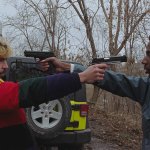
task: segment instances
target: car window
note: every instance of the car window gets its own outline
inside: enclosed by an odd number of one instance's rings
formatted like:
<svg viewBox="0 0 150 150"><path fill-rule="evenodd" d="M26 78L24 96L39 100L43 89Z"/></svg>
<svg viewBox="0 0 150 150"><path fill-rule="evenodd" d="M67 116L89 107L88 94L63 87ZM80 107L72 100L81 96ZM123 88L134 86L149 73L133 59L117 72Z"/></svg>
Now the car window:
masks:
<svg viewBox="0 0 150 150"><path fill-rule="evenodd" d="M39 70L39 69L36 63L29 62L17 61L13 61L12 63L11 61L9 73L9 77L11 77L11 80L15 82L23 80L30 78L42 76L45 76L46 74Z"/></svg>

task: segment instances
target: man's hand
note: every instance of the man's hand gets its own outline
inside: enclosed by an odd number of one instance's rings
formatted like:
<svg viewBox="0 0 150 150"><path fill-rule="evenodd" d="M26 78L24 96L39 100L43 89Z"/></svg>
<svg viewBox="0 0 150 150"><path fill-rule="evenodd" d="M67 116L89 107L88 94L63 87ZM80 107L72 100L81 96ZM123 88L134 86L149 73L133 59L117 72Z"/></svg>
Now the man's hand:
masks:
<svg viewBox="0 0 150 150"><path fill-rule="evenodd" d="M41 66L42 71L47 71L49 67L49 62L50 62L54 65L57 72L61 72L69 70L70 72L70 64L66 63L65 63L61 61L55 57L50 57L48 58L47 58L39 62Z"/></svg>
<svg viewBox="0 0 150 150"><path fill-rule="evenodd" d="M109 67L108 66L107 64L97 64L90 66L84 71L80 73L79 72L80 81L83 83L94 83L94 82L99 80L103 80L104 76L105 69ZM72 66L68 63L63 62L55 57L50 57L45 59L41 61L40 62L41 68L43 71L47 71L49 67L49 62L51 62L55 67L57 72L63 72L69 70L70 72L70 67Z"/></svg>
<svg viewBox="0 0 150 150"><path fill-rule="evenodd" d="M106 64L95 64L97 65L93 65L89 67L84 71L80 73L79 72L80 81L83 83L93 83L100 80L103 80L105 71L108 67L108 65Z"/></svg>

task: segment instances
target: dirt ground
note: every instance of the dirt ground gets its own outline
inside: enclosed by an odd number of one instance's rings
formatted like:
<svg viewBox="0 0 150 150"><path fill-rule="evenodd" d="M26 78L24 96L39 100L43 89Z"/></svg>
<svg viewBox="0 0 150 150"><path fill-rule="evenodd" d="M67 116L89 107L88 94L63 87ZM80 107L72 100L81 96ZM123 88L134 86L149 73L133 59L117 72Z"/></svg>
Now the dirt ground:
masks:
<svg viewBox="0 0 150 150"><path fill-rule="evenodd" d="M94 107L90 107L89 120L90 120L89 124L92 131L92 139L90 143L85 145L85 150L136 150L134 149L139 150L141 149L141 138L142 136L140 120L138 124L137 122L133 122L133 120L127 117L123 116L116 115L112 114L107 114L103 111L98 108Z"/></svg>

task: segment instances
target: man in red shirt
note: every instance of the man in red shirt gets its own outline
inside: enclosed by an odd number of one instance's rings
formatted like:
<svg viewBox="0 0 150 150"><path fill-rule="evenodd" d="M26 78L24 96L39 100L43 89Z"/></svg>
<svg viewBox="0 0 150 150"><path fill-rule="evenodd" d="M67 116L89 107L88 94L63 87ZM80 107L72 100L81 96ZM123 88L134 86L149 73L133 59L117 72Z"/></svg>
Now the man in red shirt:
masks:
<svg viewBox="0 0 150 150"><path fill-rule="evenodd" d="M0 150L36 150L38 149L28 127L26 123L26 119L25 115L24 108L29 107L43 103L47 100L51 100L62 97L78 90L81 88L81 83L92 83L98 80L102 80L104 75L105 70L107 67L107 65L98 65L92 66L83 72L79 73L72 73L70 74L66 73L62 73L45 77L34 78L22 81L17 83L4 81L3 82L2 78L5 74L6 70L8 69L7 60L11 53L11 49L8 43L2 38L0 38Z"/></svg>

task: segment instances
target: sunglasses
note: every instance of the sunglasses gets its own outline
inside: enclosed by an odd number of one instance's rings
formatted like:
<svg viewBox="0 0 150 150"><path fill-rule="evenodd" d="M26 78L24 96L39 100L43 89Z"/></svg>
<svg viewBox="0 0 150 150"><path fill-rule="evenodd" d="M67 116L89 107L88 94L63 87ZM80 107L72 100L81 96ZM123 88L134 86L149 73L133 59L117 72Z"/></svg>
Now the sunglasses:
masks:
<svg viewBox="0 0 150 150"><path fill-rule="evenodd" d="M146 56L149 56L150 58L150 51L146 51Z"/></svg>

